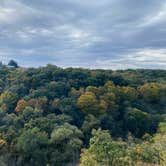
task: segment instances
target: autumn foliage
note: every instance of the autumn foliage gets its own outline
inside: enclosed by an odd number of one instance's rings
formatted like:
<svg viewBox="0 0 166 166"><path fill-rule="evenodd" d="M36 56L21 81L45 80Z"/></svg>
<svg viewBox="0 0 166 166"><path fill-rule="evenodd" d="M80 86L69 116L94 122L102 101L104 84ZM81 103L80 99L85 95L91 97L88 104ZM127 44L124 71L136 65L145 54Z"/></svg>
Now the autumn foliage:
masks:
<svg viewBox="0 0 166 166"><path fill-rule="evenodd" d="M26 106L26 101L24 99L20 99L22 100L19 100L15 109L15 112L19 113L20 112L24 110Z"/></svg>

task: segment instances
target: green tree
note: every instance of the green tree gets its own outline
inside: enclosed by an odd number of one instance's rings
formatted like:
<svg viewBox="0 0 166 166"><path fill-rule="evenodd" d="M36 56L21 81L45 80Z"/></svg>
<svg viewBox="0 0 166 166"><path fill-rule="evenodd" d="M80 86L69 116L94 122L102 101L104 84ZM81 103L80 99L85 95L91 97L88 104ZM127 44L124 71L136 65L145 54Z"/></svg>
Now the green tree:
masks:
<svg viewBox="0 0 166 166"><path fill-rule="evenodd" d="M13 92L6 90L8 91L3 92L0 97L0 107L5 111L11 113L9 112L13 112L16 106L18 98L18 95L14 93L11 93Z"/></svg>
<svg viewBox="0 0 166 166"><path fill-rule="evenodd" d="M73 126L67 123L63 124L65 125L58 126L53 130L51 134L50 145L51 149L49 153L50 153L50 161L51 165L55 165L58 166L70 164L72 165L76 165L78 161L79 157L80 150L83 144L81 139L83 136L82 132L75 126Z"/></svg>
<svg viewBox="0 0 166 166"><path fill-rule="evenodd" d="M90 140L90 146L88 149L84 149L82 152L81 157L81 162L80 166L103 166L124 166L131 165L131 160L129 155L128 157L128 152L127 145L122 141L114 141L111 137L108 131L103 131L100 129L98 130L93 130L93 136Z"/></svg>
<svg viewBox="0 0 166 166"><path fill-rule="evenodd" d="M91 133L93 129L98 129L100 126L100 120L93 116L94 115L88 114L85 118L83 123L81 127L81 129L84 135L85 144L88 144L89 142L90 136L91 138Z"/></svg>
<svg viewBox="0 0 166 166"><path fill-rule="evenodd" d="M36 166L40 165L41 166L45 166L47 163L47 153L48 141L48 137L47 133L40 131L40 129L39 129L35 127L35 128L27 130L24 130L21 135L17 138L17 142L15 146L17 154L18 154L18 161L19 165L31 165Z"/></svg>
<svg viewBox="0 0 166 166"><path fill-rule="evenodd" d="M128 130L137 137L141 137L147 132L149 132L150 126L151 125L150 116L148 113L142 111L135 108L130 108L125 117L125 124Z"/></svg>
<svg viewBox="0 0 166 166"><path fill-rule="evenodd" d="M9 66L13 67L18 68L18 65L16 61L12 60L10 60L8 64L8 66Z"/></svg>

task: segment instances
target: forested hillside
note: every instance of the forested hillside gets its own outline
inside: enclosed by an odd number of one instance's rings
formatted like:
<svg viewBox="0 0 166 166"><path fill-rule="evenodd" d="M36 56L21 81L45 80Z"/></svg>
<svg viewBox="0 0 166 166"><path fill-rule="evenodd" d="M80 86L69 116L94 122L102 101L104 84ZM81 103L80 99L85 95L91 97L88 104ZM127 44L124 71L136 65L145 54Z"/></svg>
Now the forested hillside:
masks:
<svg viewBox="0 0 166 166"><path fill-rule="evenodd" d="M121 70L117 71L105 70L92 70L77 68L68 68L64 69L53 65L47 65L46 67L32 68L21 68L16 65L10 64L12 66L5 66L1 65L0 70L0 166L97 166L149 166L166 165L166 70Z"/></svg>

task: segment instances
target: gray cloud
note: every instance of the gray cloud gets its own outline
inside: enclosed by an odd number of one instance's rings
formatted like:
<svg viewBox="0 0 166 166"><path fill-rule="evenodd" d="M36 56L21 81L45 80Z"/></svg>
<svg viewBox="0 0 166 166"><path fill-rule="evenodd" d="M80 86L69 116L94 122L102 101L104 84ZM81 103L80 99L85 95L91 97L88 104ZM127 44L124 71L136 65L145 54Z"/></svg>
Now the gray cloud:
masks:
<svg viewBox="0 0 166 166"><path fill-rule="evenodd" d="M16 59L21 65L30 66L37 66L44 65L48 63L53 63L59 66L67 67L70 66L76 67L103 68L111 68L115 69L122 68L161 68L166 69L165 53L166 41L166 1L162 0L158 1L154 0L131 0L104 0L100 1L92 0L91 1L85 0L84 1L80 0L34 0L0 0L0 58L5 62L11 59Z"/></svg>

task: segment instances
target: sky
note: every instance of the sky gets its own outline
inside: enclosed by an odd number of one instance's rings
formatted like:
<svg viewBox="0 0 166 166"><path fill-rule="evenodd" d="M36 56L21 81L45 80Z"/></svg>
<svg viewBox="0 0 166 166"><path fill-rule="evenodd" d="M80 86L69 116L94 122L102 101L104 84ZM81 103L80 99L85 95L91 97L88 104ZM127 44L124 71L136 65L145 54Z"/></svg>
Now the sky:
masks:
<svg viewBox="0 0 166 166"><path fill-rule="evenodd" d="M6 63L11 59L16 60L19 64L19 65L28 67L31 66L35 67L39 66L43 66L47 64L54 64L60 67L79 67L90 68L115 69L141 68L154 69L166 69L166 0L82 0L0 0L0 61Z"/></svg>

